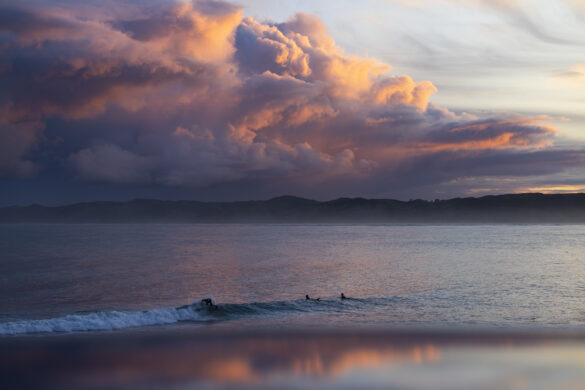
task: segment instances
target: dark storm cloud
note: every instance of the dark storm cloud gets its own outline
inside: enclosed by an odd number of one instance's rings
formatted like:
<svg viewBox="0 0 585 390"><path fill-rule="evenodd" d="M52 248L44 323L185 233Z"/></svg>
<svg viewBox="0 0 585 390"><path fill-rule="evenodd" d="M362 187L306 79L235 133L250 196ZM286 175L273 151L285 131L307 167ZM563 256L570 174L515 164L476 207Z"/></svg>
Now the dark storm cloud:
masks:
<svg viewBox="0 0 585 390"><path fill-rule="evenodd" d="M300 14L281 24L262 23L242 16L241 8L219 1L115 2L104 9L95 3L38 2L4 3L0 10L0 82L4 87L0 92L0 176L41 179L57 170L77 181L119 185L188 188L240 188L248 194L253 186L268 194L271 190L322 194L335 190L351 192L358 186L372 193L391 194L398 188L403 192L425 183L438 185L471 176L532 175L557 172L582 163L582 152L554 149L555 129L546 124L546 117L530 117L457 114L428 102L436 89L433 83L389 74L390 66L374 59L345 55L329 36L323 23L315 16Z"/></svg>

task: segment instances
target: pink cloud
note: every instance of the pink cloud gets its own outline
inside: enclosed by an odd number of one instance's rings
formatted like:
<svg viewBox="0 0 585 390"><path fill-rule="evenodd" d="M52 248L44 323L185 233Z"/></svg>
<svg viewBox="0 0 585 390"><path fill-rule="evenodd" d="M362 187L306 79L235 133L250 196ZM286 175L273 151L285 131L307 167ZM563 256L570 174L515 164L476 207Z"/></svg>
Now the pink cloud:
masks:
<svg viewBox="0 0 585 390"><path fill-rule="evenodd" d="M58 119L64 123L63 128L52 127L46 132L64 139L63 146L53 152L78 180L118 183L142 183L166 186L195 187L251 180L267 184L287 178L295 182L377 180L383 176L402 181L406 172L423 161L445 161L446 155L464 165L466 160L497 151L522 159L526 154L552 147L556 130L546 124L546 118L457 114L428 102L437 89L430 81L415 81L409 75L392 75L390 66L373 58L348 55L332 40L322 22L315 16L300 14L283 23L267 23L243 17L241 8L219 1L182 2L167 0L141 6L133 2L110 3L110 8L93 14L87 6L35 3L6 6L0 11L1 51L7 65L2 67L0 80L5 87L0 93L0 107L5 115L0 125L0 136L6 151L0 159L0 175L23 177L33 175L41 167L33 161L38 149L52 150L43 133L44 125ZM426 179L437 183L453 180L470 172L453 170ZM533 166L525 166L524 173L531 175Z"/></svg>

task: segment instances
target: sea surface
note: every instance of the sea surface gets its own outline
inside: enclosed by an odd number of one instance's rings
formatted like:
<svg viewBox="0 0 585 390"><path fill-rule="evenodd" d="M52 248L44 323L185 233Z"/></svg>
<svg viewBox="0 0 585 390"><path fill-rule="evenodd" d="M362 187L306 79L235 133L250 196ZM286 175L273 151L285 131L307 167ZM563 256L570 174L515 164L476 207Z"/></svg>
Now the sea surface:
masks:
<svg viewBox="0 0 585 390"><path fill-rule="evenodd" d="M270 329L397 329L401 328L492 329L585 329L585 225L406 225L386 224L310 225L252 224L229 225L159 224L0 224L0 336L76 333L167 328ZM220 309L212 310L199 302L204 297L212 297ZM321 301L305 300L307 294ZM341 292L351 299L338 299Z"/></svg>

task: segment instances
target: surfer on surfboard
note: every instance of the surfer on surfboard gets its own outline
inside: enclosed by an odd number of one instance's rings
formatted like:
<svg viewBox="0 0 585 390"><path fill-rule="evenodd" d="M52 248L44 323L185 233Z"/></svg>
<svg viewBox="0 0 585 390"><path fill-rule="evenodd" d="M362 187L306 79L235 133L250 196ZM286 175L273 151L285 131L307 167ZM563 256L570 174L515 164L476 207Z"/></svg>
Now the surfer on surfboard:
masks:
<svg viewBox="0 0 585 390"><path fill-rule="evenodd" d="M207 307L209 311L215 311L220 309L220 307L214 304L211 298L205 298L201 300L201 304L202 303Z"/></svg>
<svg viewBox="0 0 585 390"><path fill-rule="evenodd" d="M320 298L310 298L308 294L306 296L306 300L320 301Z"/></svg>

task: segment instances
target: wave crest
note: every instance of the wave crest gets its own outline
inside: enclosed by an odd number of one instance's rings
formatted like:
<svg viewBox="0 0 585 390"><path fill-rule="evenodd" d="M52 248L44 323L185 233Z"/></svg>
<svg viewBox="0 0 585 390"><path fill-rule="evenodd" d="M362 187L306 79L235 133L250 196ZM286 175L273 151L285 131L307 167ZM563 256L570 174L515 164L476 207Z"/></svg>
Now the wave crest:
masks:
<svg viewBox="0 0 585 390"><path fill-rule="evenodd" d="M0 323L0 335L12 335L34 333L74 332L88 331L111 330L136 327L170 324L185 321L199 322L222 321L252 316L270 316L279 314L324 311L342 311L349 308L357 303L365 303L370 300L361 300L355 299L344 302L337 300L308 301L302 300L263 302L257 302L242 304L225 304L216 309L199 302L175 308L166 308L143 311L103 311L84 314L73 314L56 318L36 320L28 320ZM375 305L377 302L368 302ZM215 301L211 298L214 305Z"/></svg>

